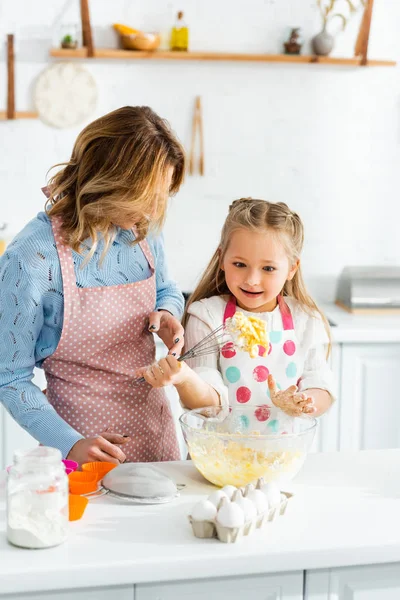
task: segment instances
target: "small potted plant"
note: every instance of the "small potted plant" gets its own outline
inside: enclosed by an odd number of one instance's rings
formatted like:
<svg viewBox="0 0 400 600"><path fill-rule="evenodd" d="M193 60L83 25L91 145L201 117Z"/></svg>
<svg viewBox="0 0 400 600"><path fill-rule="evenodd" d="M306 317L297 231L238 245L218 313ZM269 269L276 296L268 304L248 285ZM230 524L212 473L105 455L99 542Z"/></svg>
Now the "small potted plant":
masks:
<svg viewBox="0 0 400 600"><path fill-rule="evenodd" d="M62 27L61 38L61 47L67 49L76 49L78 45L77 27L74 25L66 25Z"/></svg>

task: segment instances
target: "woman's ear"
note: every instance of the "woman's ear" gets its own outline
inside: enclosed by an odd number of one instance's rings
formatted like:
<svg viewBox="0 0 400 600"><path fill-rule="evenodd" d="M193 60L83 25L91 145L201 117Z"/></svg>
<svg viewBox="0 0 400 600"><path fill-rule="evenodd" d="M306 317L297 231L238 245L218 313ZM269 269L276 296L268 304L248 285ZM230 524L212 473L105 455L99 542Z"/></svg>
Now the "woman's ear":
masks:
<svg viewBox="0 0 400 600"><path fill-rule="evenodd" d="M298 259L291 268L288 275L287 280L288 281L292 280L300 265L300 259Z"/></svg>

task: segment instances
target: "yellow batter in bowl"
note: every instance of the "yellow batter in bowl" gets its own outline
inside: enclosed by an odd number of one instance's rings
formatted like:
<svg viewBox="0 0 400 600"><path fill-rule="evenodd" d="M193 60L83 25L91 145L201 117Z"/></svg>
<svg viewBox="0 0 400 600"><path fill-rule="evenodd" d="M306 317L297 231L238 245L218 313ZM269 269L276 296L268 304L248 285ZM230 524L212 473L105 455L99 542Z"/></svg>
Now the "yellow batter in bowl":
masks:
<svg viewBox="0 0 400 600"><path fill-rule="evenodd" d="M239 487L263 477L265 481L285 482L293 479L302 467L314 436L316 427L316 420L310 417L295 419L294 429L295 433L287 434L276 434L260 431L243 434L240 430L236 413L241 417L247 410L254 411L255 406L226 409L219 407L209 407L190 411L180 416L180 422L193 464L206 479L217 486L233 485Z"/></svg>

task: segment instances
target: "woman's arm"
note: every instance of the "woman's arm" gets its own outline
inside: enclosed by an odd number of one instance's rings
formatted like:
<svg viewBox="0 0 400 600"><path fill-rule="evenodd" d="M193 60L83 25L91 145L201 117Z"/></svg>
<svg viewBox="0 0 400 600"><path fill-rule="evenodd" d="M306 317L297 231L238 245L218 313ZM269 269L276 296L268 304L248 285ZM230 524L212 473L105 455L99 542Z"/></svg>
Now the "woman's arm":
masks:
<svg viewBox="0 0 400 600"><path fill-rule="evenodd" d="M55 308L46 305L45 294L25 267L24 253L19 253L11 249L4 254L0 261L0 278L2 282L0 288L1 339L0 350L0 401L20 426L42 444L59 448L65 458L71 448L82 436L65 422L55 411L39 388L31 382L37 354L43 359L43 345L48 356L53 353L58 342L57 336L43 335L44 313ZM37 352L37 343L40 348Z"/></svg>
<svg viewBox="0 0 400 600"><path fill-rule="evenodd" d="M184 307L184 298L176 283L169 278L167 263L164 247L164 243L163 236L161 235L156 238L150 239L150 243L153 249L155 261L157 298L156 299L156 310L165 310L169 312L175 317L180 320L182 318Z"/></svg>

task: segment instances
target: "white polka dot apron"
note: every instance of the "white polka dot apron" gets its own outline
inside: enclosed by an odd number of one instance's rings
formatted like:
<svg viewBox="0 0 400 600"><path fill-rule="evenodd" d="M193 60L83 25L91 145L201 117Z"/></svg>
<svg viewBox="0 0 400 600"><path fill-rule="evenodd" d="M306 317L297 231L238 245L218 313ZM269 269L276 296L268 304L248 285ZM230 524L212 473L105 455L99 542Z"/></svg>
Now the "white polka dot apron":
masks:
<svg viewBox="0 0 400 600"><path fill-rule="evenodd" d="M180 456L174 422L164 390L151 388L147 383L133 383L136 369L155 362L155 345L153 336L148 330L148 315L154 310L156 302L156 288L153 256L146 240L140 242L140 246L150 266L152 274L148 279L132 283L105 287L77 288L71 248L63 244L60 232L60 219L52 218L52 226L61 266L64 296L64 318L61 339L54 354L47 358L43 364L47 382L47 398L60 416L86 438L95 436L106 430L131 437L131 441L122 446L128 461L138 462L179 460Z"/></svg>
<svg viewBox="0 0 400 600"><path fill-rule="evenodd" d="M274 406L270 399L267 379L269 374L273 376L279 389L285 390L292 385L296 385L303 369L304 359L298 351L298 343L295 334L291 312L289 307L280 294L277 299L282 320L282 329L268 331L269 342L269 348L259 347L259 356L252 359L248 353L236 348L229 342L222 347L220 354L220 366L224 381L228 388L229 405L236 408L240 407L255 406L254 412L245 409L240 417L242 430L262 430L262 432L281 433L293 431L293 418ZM226 306L224 314L224 322L236 313L236 300L232 296Z"/></svg>

